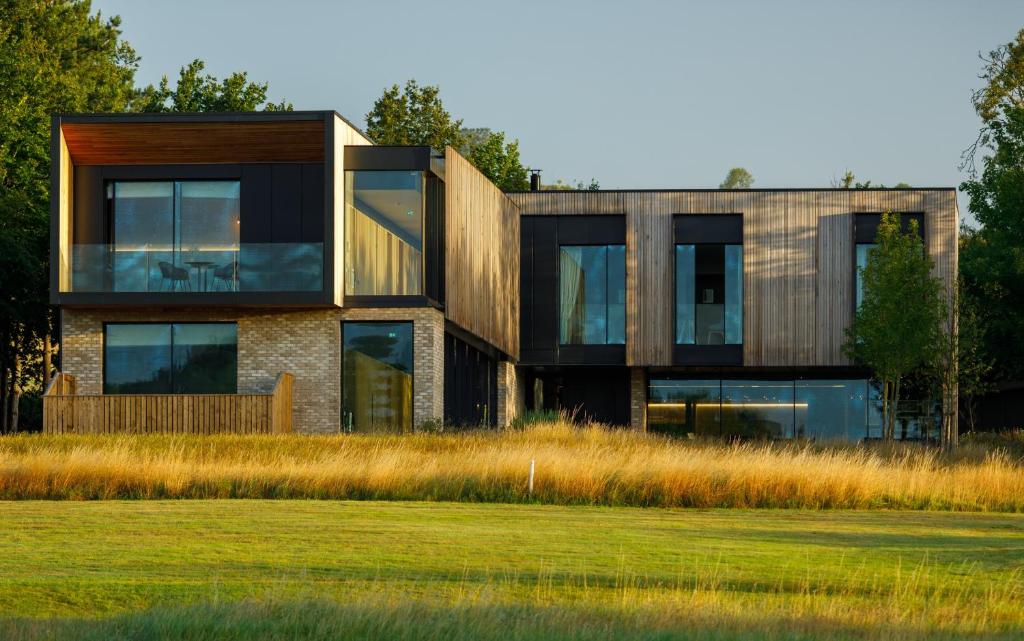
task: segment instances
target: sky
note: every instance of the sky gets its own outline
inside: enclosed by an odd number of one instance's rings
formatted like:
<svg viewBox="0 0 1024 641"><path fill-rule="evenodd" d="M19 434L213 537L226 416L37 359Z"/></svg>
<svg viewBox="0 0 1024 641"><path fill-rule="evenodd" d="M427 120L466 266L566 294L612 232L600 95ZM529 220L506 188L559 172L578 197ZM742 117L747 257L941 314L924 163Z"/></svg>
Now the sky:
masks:
<svg viewBox="0 0 1024 641"><path fill-rule="evenodd" d="M141 56L138 83L157 82L195 58L206 60L208 71L219 77L240 69L270 85L270 99L291 101L296 109L334 109L362 128L374 101L386 87L413 78L421 84L439 85L445 107L468 126L498 129L519 140L523 163L542 170L544 182L597 180L604 189L716 188L731 167L743 166L753 174L756 187L827 187L849 168L859 179L890 185L903 181L918 187L958 186L965 176L958 168L961 153L975 138L980 124L970 104L971 91L981 86L979 55L1011 40L1024 25L1024 0L946 1L662 2L646 0L517 2L244 0L165 1L93 0L94 9L121 16L123 35Z"/></svg>

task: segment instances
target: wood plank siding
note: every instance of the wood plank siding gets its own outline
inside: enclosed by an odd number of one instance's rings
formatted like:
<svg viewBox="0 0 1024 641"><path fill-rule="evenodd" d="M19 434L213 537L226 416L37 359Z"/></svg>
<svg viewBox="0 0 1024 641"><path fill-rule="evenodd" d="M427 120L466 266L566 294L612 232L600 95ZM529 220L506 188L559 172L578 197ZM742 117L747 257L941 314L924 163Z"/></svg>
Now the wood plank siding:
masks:
<svg viewBox="0 0 1024 641"><path fill-rule="evenodd" d="M519 353L519 281L520 275L519 244L520 234L519 211L515 204L464 158L450 147L445 149L445 298L445 316L450 321L490 343L515 359Z"/></svg>
<svg viewBox="0 0 1024 641"><path fill-rule="evenodd" d="M744 226L744 331L743 364L747 366L841 366L850 364L841 352L845 329L852 321L854 302L854 217L857 212L923 212L925 216L925 244L936 265L934 271L950 292L957 270L957 237L958 215L954 189L931 190L793 190L565 192L524 192L508 194L524 215L624 214L626 218L627 276L626 359L630 366L672 366L674 262L672 216L676 214L742 214Z"/></svg>

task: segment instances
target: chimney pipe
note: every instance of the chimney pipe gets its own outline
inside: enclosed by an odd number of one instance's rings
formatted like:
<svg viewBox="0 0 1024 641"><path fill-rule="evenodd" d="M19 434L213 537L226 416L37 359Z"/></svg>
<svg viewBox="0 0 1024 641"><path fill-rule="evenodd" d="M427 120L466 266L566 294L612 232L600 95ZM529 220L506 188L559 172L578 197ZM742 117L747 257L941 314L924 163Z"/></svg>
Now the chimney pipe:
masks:
<svg viewBox="0 0 1024 641"><path fill-rule="evenodd" d="M540 174L541 170L537 169L535 170L531 170L530 181L530 191L540 191L541 185Z"/></svg>

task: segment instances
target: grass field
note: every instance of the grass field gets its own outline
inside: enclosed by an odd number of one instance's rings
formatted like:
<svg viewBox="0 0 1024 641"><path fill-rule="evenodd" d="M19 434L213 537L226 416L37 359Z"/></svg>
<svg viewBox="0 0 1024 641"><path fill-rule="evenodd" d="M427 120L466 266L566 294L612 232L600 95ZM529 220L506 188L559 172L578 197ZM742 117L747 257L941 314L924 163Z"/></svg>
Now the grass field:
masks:
<svg viewBox="0 0 1024 641"><path fill-rule="evenodd" d="M381 502L196 500L192 501L0 502L0 638L22 640L70 638L281 639L640 639L923 639L940 638L1020 639L1024 633L1024 516L1015 514L867 511L681 510L564 506Z"/></svg>
<svg viewBox="0 0 1024 641"><path fill-rule="evenodd" d="M1024 460L1019 452L979 445L962 447L954 456L943 455L934 447L903 445L888 447L764 442L739 445L674 440L628 431L553 423L521 431L486 431L463 434L308 436L21 436L0 439L0 499L239 498L294 498L392 500L419 500L621 506L775 508L876 508L1024 512ZM537 461L534 493L526 491L530 460Z"/></svg>

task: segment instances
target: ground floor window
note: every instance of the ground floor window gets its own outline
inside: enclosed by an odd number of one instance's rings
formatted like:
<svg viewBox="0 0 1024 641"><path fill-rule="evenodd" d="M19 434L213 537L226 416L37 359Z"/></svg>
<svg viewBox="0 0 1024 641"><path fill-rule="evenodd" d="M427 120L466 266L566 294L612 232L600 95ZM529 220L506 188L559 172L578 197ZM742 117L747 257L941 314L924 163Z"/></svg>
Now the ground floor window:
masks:
<svg viewBox="0 0 1024 641"><path fill-rule="evenodd" d="M497 422L497 360L466 342L449 333L445 333L444 342L444 416L446 425L459 426L495 426Z"/></svg>
<svg viewBox="0 0 1024 641"><path fill-rule="evenodd" d="M651 431L683 436L731 436L753 438L799 438L854 441L880 436L881 416L880 394L876 385L867 379L773 380L683 380L671 378L651 378L648 384L648 427ZM898 418L897 438L922 440L933 439L937 434L937 416L928 402L902 401Z"/></svg>
<svg viewBox="0 0 1024 641"><path fill-rule="evenodd" d="M235 323L107 323L104 330L104 394L234 394L237 390L237 327Z"/></svg>
<svg viewBox="0 0 1024 641"><path fill-rule="evenodd" d="M413 322L342 322L342 429L347 432L392 431L412 431L413 350Z"/></svg>

